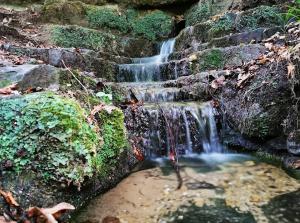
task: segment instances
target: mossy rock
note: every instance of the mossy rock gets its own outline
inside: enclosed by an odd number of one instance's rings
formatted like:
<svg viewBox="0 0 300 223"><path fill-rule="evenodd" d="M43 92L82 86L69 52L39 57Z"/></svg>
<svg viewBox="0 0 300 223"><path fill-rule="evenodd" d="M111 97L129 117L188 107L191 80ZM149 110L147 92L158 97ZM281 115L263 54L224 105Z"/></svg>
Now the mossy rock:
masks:
<svg viewBox="0 0 300 223"><path fill-rule="evenodd" d="M223 68L225 63L224 56L223 52L221 50L217 49L212 49L212 50L205 54L204 53L200 59L200 69L201 71L210 70L215 70Z"/></svg>
<svg viewBox="0 0 300 223"><path fill-rule="evenodd" d="M142 16L132 16L131 21L132 25L132 29L135 36L141 36L145 37L150 40L154 40L159 39L166 38L171 34L173 25L172 17L164 12L159 10L155 10Z"/></svg>
<svg viewBox="0 0 300 223"><path fill-rule="evenodd" d="M128 33L131 29L131 25L129 21L127 19L126 13L122 13L120 9L117 7L108 7L104 6L102 7L89 7L87 11L87 17L89 24L89 26L93 28L104 29L110 29L117 30L123 33Z"/></svg>
<svg viewBox="0 0 300 223"><path fill-rule="evenodd" d="M165 38L169 36L172 32L173 24L172 17L168 14L160 10L156 10L148 12L138 11L133 9L123 10L117 7L108 7L104 6L102 7L90 7L87 11L87 17L89 22L89 26L96 29L104 29L117 31L123 34L130 33L132 36L145 38L149 40L155 40Z"/></svg>
<svg viewBox="0 0 300 223"><path fill-rule="evenodd" d="M42 13L42 17L45 21L54 23L73 24L86 24L85 20L84 22L86 12L85 5L80 1L57 0L56 0L46 0L46 1L43 7Z"/></svg>
<svg viewBox="0 0 300 223"><path fill-rule="evenodd" d="M208 20L212 14L210 10L208 2L203 4L198 4L194 5L191 9L189 9L185 15L186 20L186 24L187 26L191 26Z"/></svg>
<svg viewBox="0 0 300 223"><path fill-rule="evenodd" d="M94 126L87 122L87 114L76 101L59 96L49 92L43 92L10 99L2 99L0 102L0 118L1 122L0 126L1 130L0 141L1 148L0 153L2 160L1 164L3 169L10 169L17 172L29 169L37 173L37 176L46 180L52 180L60 182L72 183L75 185L80 185L85 183L87 179L103 174L110 166L127 144L123 113L118 109L114 107L108 107L111 113L107 113L106 106L100 111L98 120L101 125L94 123Z"/></svg>
<svg viewBox="0 0 300 223"><path fill-rule="evenodd" d="M98 50L105 50L110 49L108 50L112 52L116 52L117 47L117 37L109 33L96 30L85 28L78 26L53 26L52 31L51 38L54 44L63 47L69 47L84 48Z"/></svg>
<svg viewBox="0 0 300 223"><path fill-rule="evenodd" d="M268 27L279 26L284 25L283 12L283 11L276 6L267 6L263 5L250 10L246 11L240 15L240 16L237 20L237 29L240 31L250 30L255 29L261 27Z"/></svg>

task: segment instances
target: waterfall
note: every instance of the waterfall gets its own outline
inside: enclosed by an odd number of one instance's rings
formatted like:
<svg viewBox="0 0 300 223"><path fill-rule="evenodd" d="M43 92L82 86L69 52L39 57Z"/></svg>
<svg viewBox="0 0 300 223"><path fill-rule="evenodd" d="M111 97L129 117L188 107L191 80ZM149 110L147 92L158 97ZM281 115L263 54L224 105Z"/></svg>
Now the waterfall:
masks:
<svg viewBox="0 0 300 223"><path fill-rule="evenodd" d="M169 55L173 52L175 44L175 39L169 39L171 40L164 41L161 46L160 50L160 54L155 56L142 58L132 58L133 64L123 64L119 65L119 70L118 81L133 82L159 81L162 79L160 75L161 73L161 64L168 62Z"/></svg>
<svg viewBox="0 0 300 223"><path fill-rule="evenodd" d="M169 55L174 51L175 39L171 39L162 43L160 49L160 53L156 56L141 58L132 58L132 64L123 64L119 65L119 74L118 78L120 85L130 88L128 99L133 93L137 100L145 103L135 109L135 119L139 118L139 120L133 120L134 124L139 125L133 128L138 130L138 138L141 138L141 146L148 157L158 157L167 156L175 150L177 155L191 155L197 153L221 153L223 150L219 140L213 109L210 103L188 102L183 101L184 95L178 87L164 87L165 81L178 76L178 68L176 63L173 70L174 75L161 77L164 75L162 65L168 63Z"/></svg>
<svg viewBox="0 0 300 223"><path fill-rule="evenodd" d="M171 148L176 149L177 153L181 155L189 155L197 153L220 153L224 151L219 141L217 129L212 107L209 102L201 104L192 102L188 102L186 103L165 103L160 105L154 104L148 104L139 108L143 114L143 121L149 123L143 135L145 143L143 147L151 157L167 156Z"/></svg>

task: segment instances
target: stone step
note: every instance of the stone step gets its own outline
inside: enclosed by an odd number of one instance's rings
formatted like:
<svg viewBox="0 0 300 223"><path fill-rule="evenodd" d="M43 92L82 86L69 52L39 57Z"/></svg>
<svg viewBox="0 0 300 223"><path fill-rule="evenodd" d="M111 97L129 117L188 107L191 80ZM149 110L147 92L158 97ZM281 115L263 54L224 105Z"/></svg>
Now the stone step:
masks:
<svg viewBox="0 0 300 223"><path fill-rule="evenodd" d="M150 103L172 102L177 101L183 101L188 100L190 99L188 95L184 95L183 92L181 92L180 88L174 87L165 87L163 86L167 83L165 82L154 82L136 83L133 82L129 83L124 83L118 84L118 87L123 89L123 92L128 92L124 95L127 95L125 99L129 101L130 100L134 98L141 102Z"/></svg>
<svg viewBox="0 0 300 223"><path fill-rule="evenodd" d="M0 49L7 51L13 54L27 56L34 59L43 61L45 63L57 67L64 68L64 65L62 61L64 61L65 65L74 69L80 69L86 71L90 71L95 73L96 77L108 79L106 80L110 81L114 81L115 77L118 72L118 64L125 63L130 63L133 61L129 58L120 56L117 56L102 52L97 52L92 50L84 49L76 50L73 48L42 48L26 47L22 47L6 44L1 45Z"/></svg>
<svg viewBox="0 0 300 223"><path fill-rule="evenodd" d="M223 47L237 46L243 44L249 44L251 43L256 44L261 43L264 39L268 39L269 38L278 32L281 33L284 31L282 27L276 26L278 27L266 28L260 28L253 30L240 33L232 34L217 38L212 38L209 42L201 43L200 42L192 46L182 50L183 51L176 51L172 53L169 57L169 60L179 60L184 58L189 57L189 55L196 52L205 50L210 48Z"/></svg>
<svg viewBox="0 0 300 223"><path fill-rule="evenodd" d="M180 77L192 75L200 72L214 70L232 69L238 67L255 59L267 52L265 46L258 44L247 44L249 45L244 45L221 48L214 48L196 52L192 54L190 54L188 58L184 58L180 60L174 60L164 63L138 64L127 64L119 65L119 72L116 78L118 82L147 82L151 81L156 82L171 80L174 80Z"/></svg>
<svg viewBox="0 0 300 223"><path fill-rule="evenodd" d="M278 26L283 26L283 22L278 15L278 17L274 17L276 13L280 14L284 11L278 5L276 8L267 6L260 6L255 8L240 12L228 12L223 15L214 18L214 20L210 20L205 22L199 23L193 26L187 27L181 31L179 35L176 38L175 51L182 51L191 47L196 49L200 44L207 43L216 38L221 38L225 36L240 33L245 33L250 32L257 28L267 29ZM270 19L259 19L265 16ZM251 16L252 21L250 22L248 21ZM259 13L260 17L257 16ZM272 23L269 22L271 19ZM270 17L271 15L272 19Z"/></svg>

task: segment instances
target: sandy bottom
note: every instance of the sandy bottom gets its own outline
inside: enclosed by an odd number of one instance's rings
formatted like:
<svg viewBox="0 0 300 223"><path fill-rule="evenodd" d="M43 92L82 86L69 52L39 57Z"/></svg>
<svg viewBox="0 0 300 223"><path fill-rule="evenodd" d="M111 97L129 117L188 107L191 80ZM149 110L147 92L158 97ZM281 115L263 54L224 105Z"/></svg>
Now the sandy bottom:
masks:
<svg viewBox="0 0 300 223"><path fill-rule="evenodd" d="M256 222L271 222L264 212L262 207L268 204L271 199L280 195L299 190L300 186L300 182L286 174L286 172L274 166L264 163L254 161L249 158L238 159L230 157L202 157L202 159L196 159L181 161L181 173L183 180L183 185L181 189L177 190L176 188L178 184L176 175L173 170L161 163L161 167L140 171L132 174L107 193L94 199L76 218L76 222L101 222L106 216L113 216L119 218L120 222L129 223L136 223L169 222L163 217L175 211L181 206L194 204L198 207L209 206L214 206L215 199L221 199L225 201L225 205L240 212L251 213ZM299 216L295 216L294 222L298 222Z"/></svg>

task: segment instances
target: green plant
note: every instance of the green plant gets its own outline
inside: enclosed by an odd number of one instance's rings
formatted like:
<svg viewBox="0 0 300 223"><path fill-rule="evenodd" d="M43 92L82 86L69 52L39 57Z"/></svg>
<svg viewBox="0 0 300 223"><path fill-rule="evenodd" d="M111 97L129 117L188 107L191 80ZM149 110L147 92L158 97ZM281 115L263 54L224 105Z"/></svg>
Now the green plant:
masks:
<svg viewBox="0 0 300 223"><path fill-rule="evenodd" d="M95 116L99 123L99 126L101 126L101 135L103 135L103 140L104 140L101 152L96 160L97 166L101 166L99 167L104 168L106 167L103 165L111 164L107 166L115 165L114 158L121 152L128 146L128 144L125 131L126 132L124 124L124 116L123 112L119 109L115 108L113 109L109 108L108 110L102 110Z"/></svg>
<svg viewBox="0 0 300 223"><path fill-rule="evenodd" d="M143 36L150 40L153 40L167 36L171 33L172 27L172 20L171 16L168 15L161 11L157 10L150 13L149 13L142 17L132 17L131 21L130 21L132 26L133 32L136 36Z"/></svg>
<svg viewBox="0 0 300 223"><path fill-rule="evenodd" d="M24 97L0 101L0 127L1 131L0 138L0 156L3 162L11 163L12 168L16 171L20 171L26 169L31 169L36 171L41 175L60 182L72 182L77 185L83 182L85 177L91 177L94 173L93 161L99 152L101 139L97 134L93 127L86 122L86 115L84 111L77 102L59 96L52 93L40 93L28 95Z"/></svg>
<svg viewBox="0 0 300 223"><path fill-rule="evenodd" d="M130 29L130 25L125 15L123 14L119 14L119 13L116 9L94 7L87 12L87 17L90 25L94 28L109 28L118 30L124 33L127 33Z"/></svg>
<svg viewBox="0 0 300 223"><path fill-rule="evenodd" d="M242 15L240 20L238 24L238 28L241 29L255 29L261 27L268 27L276 25L283 25L284 21L280 11L277 7L265 6L260 6L256 8L248 11L244 14Z"/></svg>
<svg viewBox="0 0 300 223"><path fill-rule="evenodd" d="M95 30L85 28L77 26L54 26L52 30L52 41L59 46L64 47L76 47L93 49L98 50L103 48L108 45L112 44L116 37L114 35L107 33Z"/></svg>
<svg viewBox="0 0 300 223"><path fill-rule="evenodd" d="M300 21L300 0L296 0L295 3L291 4L288 9L287 13L285 13L285 17L286 21L290 21L290 20L294 19L298 21Z"/></svg>
<svg viewBox="0 0 300 223"><path fill-rule="evenodd" d="M1 161L0 165L11 167L14 171L31 170L35 171L47 180L52 180L80 185L88 178L102 174L106 170L111 168L114 161L122 150L127 146L127 141L124 123L124 116L121 110L115 107L109 106L96 113L97 125L101 132L97 132L95 127L91 125L87 122L87 114L76 101L64 98L53 93L45 92L23 96L19 98L0 100L0 153Z"/></svg>
<svg viewBox="0 0 300 223"><path fill-rule="evenodd" d="M220 18L220 19L213 23L212 27L209 31L209 35L212 37L218 37L223 34L231 31L234 29L235 23L234 19L228 14L226 14L226 15Z"/></svg>
<svg viewBox="0 0 300 223"><path fill-rule="evenodd" d="M224 62L223 53L218 49L214 49L208 52L209 53L204 54L202 58L203 60L202 64L200 69L204 71L204 70L208 70L217 69L223 68L224 64Z"/></svg>
<svg viewBox="0 0 300 223"><path fill-rule="evenodd" d="M95 95L100 99L100 101L106 104L112 104L113 97L112 94L107 94L104 92L99 92Z"/></svg>
<svg viewBox="0 0 300 223"><path fill-rule="evenodd" d="M210 3L205 3L201 4L197 4L190 9L186 14L185 16L186 18L186 25L188 26L192 26L198 23L204 22L204 21L208 20L211 15L209 4Z"/></svg>

